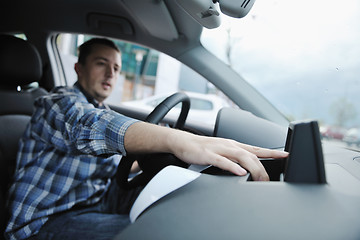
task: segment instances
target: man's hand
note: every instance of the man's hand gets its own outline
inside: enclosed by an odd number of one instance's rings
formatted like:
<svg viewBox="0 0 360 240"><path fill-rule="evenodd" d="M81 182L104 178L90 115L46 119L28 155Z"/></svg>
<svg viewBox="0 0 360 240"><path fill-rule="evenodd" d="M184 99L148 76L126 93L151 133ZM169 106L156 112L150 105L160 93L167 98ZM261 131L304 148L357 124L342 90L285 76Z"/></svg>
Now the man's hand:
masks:
<svg viewBox="0 0 360 240"><path fill-rule="evenodd" d="M266 172L258 157L267 158L283 158L288 156L288 153L284 152L261 148L240 143L236 141L222 138L212 137L206 137L189 134L188 136L184 134L180 137L172 135L176 141L173 145L174 149L174 154L179 158L186 162L195 164L206 165L210 164L233 173L240 176L244 175L249 171L254 180L258 180L265 181L269 180L268 174Z"/></svg>

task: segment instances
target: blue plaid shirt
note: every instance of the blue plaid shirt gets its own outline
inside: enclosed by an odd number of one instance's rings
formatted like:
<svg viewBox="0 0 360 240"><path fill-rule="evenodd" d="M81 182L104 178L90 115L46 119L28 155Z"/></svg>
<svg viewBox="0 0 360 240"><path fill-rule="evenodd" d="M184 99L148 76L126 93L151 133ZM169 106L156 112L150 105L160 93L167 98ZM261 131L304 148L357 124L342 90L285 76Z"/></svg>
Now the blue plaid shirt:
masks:
<svg viewBox="0 0 360 240"><path fill-rule="evenodd" d="M52 214L65 211L75 206L88 205L98 202L107 190L119 164L122 155L126 154L124 147L124 135L128 127L136 121L110 110L98 108L96 103L88 97L79 88L79 84L72 87L59 87L47 96L39 98L35 103L36 110L20 142L15 175L9 192L8 207L10 214L10 220L6 229L6 236L11 239L24 239L36 234Z"/></svg>

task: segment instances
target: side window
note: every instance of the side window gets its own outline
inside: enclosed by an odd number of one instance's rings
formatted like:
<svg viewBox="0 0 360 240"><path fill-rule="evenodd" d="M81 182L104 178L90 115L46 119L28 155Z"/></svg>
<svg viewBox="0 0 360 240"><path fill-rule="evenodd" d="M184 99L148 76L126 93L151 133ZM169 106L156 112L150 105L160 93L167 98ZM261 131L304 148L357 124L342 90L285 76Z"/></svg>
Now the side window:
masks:
<svg viewBox="0 0 360 240"><path fill-rule="evenodd" d="M212 101L201 99L195 98L191 98L191 108L199 110L203 110L205 111L212 110L214 107L214 103L213 105Z"/></svg>
<svg viewBox="0 0 360 240"><path fill-rule="evenodd" d="M217 113L222 107L235 106L230 100L213 85L204 78L191 69L175 59L163 53L124 41L113 40L122 52L122 69L117 81L117 85L112 94L107 100L108 104L126 106L143 111L149 112L168 96L175 92L182 91L188 94L191 100L191 109L188 117L188 121L195 121L204 124L214 125ZM57 44L60 54L67 84L72 85L76 80L76 74L74 70L74 65L77 60L77 47L92 36L69 34L61 34L57 39ZM179 108L169 113L171 114L178 114Z"/></svg>

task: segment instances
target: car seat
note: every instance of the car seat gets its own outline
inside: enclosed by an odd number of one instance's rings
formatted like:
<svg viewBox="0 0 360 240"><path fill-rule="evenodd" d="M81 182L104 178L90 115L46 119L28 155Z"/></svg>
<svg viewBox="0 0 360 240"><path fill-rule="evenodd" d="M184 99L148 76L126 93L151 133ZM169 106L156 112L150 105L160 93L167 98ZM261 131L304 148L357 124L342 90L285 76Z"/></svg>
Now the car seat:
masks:
<svg viewBox="0 0 360 240"><path fill-rule="evenodd" d="M0 207L1 240L3 234L8 215L5 206L6 195L15 166L19 140L23 133L31 117L34 107L33 102L38 97L47 94L46 90L37 86L42 76L42 65L40 56L35 47L28 42L19 38L9 35L0 35L0 128L0 178L1 190L0 199L1 209Z"/></svg>

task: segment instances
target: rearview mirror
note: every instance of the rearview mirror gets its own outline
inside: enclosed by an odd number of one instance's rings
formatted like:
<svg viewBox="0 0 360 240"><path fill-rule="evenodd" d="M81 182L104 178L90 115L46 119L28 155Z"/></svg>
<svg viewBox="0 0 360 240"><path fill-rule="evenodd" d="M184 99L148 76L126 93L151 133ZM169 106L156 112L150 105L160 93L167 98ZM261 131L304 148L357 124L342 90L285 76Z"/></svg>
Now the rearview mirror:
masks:
<svg viewBox="0 0 360 240"><path fill-rule="evenodd" d="M217 0L218 4L219 2L220 9L223 13L229 16L237 18L241 18L246 16L252 7L255 1L256 0Z"/></svg>
<svg viewBox="0 0 360 240"><path fill-rule="evenodd" d="M232 17L239 18L245 17L248 13L254 4L255 0L177 0L177 3L190 15L199 23L203 26L210 29L219 27L221 23L220 19L220 15L219 11L223 12L223 13Z"/></svg>

